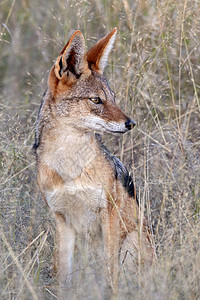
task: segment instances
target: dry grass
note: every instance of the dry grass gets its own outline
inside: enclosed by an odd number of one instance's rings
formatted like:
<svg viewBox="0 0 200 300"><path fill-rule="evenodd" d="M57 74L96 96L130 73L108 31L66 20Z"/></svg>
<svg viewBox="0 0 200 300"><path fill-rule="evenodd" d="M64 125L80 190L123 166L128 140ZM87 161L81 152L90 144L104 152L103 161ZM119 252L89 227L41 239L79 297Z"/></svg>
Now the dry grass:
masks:
<svg viewBox="0 0 200 300"><path fill-rule="evenodd" d="M121 138L106 136L105 140L110 150L122 159L134 174L140 200L145 202L146 213L153 230L157 249L157 260L149 270L141 270L132 265L126 270L121 272L121 283L118 299L200 299L200 200L199 196L200 160L200 119L199 81L200 75L200 4L198 0L170 0L154 1L108 0L56 1L2 0L0 4L1 35L0 40L1 107L0 184L1 201L0 206L0 281L1 299L57 299L56 280L51 274L52 257L54 241L54 224L49 212L37 190L35 179L35 160L32 147L34 137L33 130L38 108L45 88L48 72L55 58L74 29L81 29L86 39L88 47L117 25L119 31L115 49L111 55L106 73L112 87L116 91L119 104L137 123L137 129ZM98 290L91 275L80 282L74 293L74 299L96 299ZM84 268L90 268L86 260Z"/></svg>

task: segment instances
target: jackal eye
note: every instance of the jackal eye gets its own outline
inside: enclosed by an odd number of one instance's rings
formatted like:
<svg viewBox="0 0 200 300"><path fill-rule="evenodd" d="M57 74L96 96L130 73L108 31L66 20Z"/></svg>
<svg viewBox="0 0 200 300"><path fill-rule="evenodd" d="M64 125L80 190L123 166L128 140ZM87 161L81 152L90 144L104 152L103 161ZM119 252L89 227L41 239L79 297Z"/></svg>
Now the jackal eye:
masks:
<svg viewBox="0 0 200 300"><path fill-rule="evenodd" d="M92 102L96 104L100 104L103 103L101 99L99 98L101 97L91 97L93 98L89 98Z"/></svg>

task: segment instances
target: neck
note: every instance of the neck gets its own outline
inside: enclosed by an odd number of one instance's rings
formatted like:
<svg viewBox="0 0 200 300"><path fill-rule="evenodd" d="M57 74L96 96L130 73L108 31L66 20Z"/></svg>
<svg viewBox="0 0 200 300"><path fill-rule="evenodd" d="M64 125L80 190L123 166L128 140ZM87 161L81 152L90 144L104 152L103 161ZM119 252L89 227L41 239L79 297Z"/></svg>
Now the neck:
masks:
<svg viewBox="0 0 200 300"><path fill-rule="evenodd" d="M44 134L43 138L45 142L43 149L43 161L51 168L57 171L58 174L65 178L69 180L69 177L73 179L81 175L82 172L93 164L98 151L98 148L94 132L88 132L82 131L77 129L72 126L62 127L58 126L58 128L51 129L46 136ZM45 153L48 153L48 157L52 157L50 162L46 157Z"/></svg>

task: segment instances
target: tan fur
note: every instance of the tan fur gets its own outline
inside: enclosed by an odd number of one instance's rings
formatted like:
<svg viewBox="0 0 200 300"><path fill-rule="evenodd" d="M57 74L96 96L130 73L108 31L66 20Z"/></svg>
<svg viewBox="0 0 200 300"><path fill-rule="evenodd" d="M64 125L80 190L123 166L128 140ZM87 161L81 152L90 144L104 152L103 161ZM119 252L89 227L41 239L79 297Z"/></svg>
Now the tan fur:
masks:
<svg viewBox="0 0 200 300"><path fill-rule="evenodd" d="M132 128L126 124L133 122L115 105L114 95L104 78L101 74L105 65L105 61L113 43L112 39L116 33L116 28L86 53L84 39L79 30L75 32L58 57L50 72L48 83L48 88L42 103L38 119L36 132L37 179L42 195L55 216L57 227L59 279L62 287L72 279L74 247L77 234L83 237L94 234L96 229L100 225L102 229L105 256L108 260L108 280L113 292L117 293L118 277L118 255L122 246L123 254L128 250L133 256L137 257L139 252L143 253L143 260L151 261L153 256L153 249L151 243L151 239L145 219L140 219L138 205L134 197L130 197L119 178L116 177L114 163L111 156L107 157L97 139L94 131L100 132L123 133ZM95 97L101 100L100 104L96 104L91 100Z"/></svg>
<svg viewBox="0 0 200 300"><path fill-rule="evenodd" d="M101 62L100 64L102 58L105 54L105 52L111 50L107 48L110 47L112 47L112 43L115 41L112 41L112 37L116 38L115 37L117 30L116 28L103 38L92 47L87 53L87 60L90 67L94 70L100 73L103 73L103 66L101 66ZM109 43L111 42L111 44L109 47Z"/></svg>

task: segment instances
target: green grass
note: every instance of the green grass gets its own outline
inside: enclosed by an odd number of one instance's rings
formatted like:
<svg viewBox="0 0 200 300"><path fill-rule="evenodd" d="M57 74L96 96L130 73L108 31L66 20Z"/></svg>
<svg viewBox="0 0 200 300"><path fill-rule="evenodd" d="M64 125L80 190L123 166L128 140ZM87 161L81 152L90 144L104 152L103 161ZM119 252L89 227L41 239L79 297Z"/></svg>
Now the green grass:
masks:
<svg viewBox="0 0 200 300"><path fill-rule="evenodd" d="M34 140L34 127L40 102L45 89L49 71L56 57L74 30L79 29L83 32L88 48L113 28L118 26L118 35L105 74L117 96L117 102L137 123L137 128L120 138L111 136L104 136L105 143L112 152L123 160L125 164L135 176L137 192L141 200L145 201L146 213L154 234L157 252L157 259L149 270L143 270L131 263L128 269L122 270L118 299L200 299L200 245L199 241L200 223L199 203L200 199L200 117L199 86L200 66L199 1L180 0L144 1L118 0L58 1L3 0L0 4L0 90L0 135L1 139L0 150L0 281L1 299L57 299L57 281L52 271L53 251L55 240L54 222L48 209L41 198L36 183L36 175L35 159L32 147ZM88 261L83 259L82 266L79 270L80 283L75 288L74 299L94 299L98 291L98 285L93 277ZM84 271L88 272L89 276L84 276Z"/></svg>

